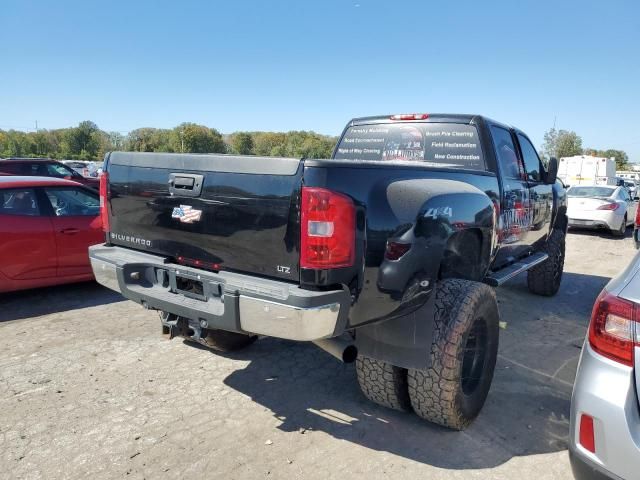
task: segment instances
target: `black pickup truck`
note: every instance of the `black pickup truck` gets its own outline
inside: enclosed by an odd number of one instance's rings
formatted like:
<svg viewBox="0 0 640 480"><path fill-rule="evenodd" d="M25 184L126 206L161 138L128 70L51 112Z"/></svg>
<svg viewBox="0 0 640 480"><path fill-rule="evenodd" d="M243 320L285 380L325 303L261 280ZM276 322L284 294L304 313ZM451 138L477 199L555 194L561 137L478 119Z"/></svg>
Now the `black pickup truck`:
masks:
<svg viewBox="0 0 640 480"><path fill-rule="evenodd" d="M567 223L565 190L556 178L557 160L542 163L528 137L519 130L477 115L409 114L354 119L344 130L331 159L319 160L246 156L115 152L107 154L100 192L106 243L89 248L96 280L147 308L159 310L164 334L182 336L219 350L232 350L249 345L260 335L313 342L344 361L355 361L359 385L367 397L383 406L414 411L425 419L457 430L466 427L481 410L490 387L498 349L499 313L493 288L528 269L528 287L534 294L553 295L559 290L563 267Z"/></svg>

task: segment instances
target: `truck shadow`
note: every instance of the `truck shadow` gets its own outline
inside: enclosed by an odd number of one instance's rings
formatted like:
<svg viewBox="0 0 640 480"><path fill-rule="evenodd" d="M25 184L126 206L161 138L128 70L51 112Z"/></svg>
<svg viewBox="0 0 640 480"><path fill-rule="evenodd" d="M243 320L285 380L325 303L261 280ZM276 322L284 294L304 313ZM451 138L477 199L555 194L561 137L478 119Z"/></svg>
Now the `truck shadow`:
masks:
<svg viewBox="0 0 640 480"><path fill-rule="evenodd" d="M12 321L83 308L114 303L126 300L121 295L94 282L84 282L75 284L70 284L6 293L0 293L0 322Z"/></svg>
<svg viewBox="0 0 640 480"><path fill-rule="evenodd" d="M629 226L626 230L624 236L617 237L613 235L609 230L603 229L587 229L576 227L572 227L568 230L570 234L575 234L594 237L598 237L612 240L617 241L628 239L633 237L633 226Z"/></svg>
<svg viewBox="0 0 640 480"><path fill-rule="evenodd" d="M267 338L261 340L248 350L229 356L250 361L248 366L229 375L223 382L269 409L281 422L277 428L293 435L307 434L311 431L322 431L335 438L442 468L456 469L489 468L502 464L512 457L554 452L565 450L568 442L570 397L575 370L594 299L608 278L566 272L561 292L554 298L535 297L527 292L524 277L499 290L501 316L507 327L501 331L500 354L491 391L485 407L475 422L465 432L454 432L420 420L415 414L399 412L376 406L364 398L358 389L354 365L343 365L313 345Z"/></svg>

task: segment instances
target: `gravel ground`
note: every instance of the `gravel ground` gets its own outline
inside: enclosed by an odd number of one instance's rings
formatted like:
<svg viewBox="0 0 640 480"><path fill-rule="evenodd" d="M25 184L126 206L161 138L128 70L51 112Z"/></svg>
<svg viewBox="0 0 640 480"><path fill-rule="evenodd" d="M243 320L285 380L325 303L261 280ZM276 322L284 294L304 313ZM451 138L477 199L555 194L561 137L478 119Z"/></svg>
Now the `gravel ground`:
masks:
<svg viewBox="0 0 640 480"><path fill-rule="evenodd" d="M527 479L571 478L566 449L571 387L592 304L601 288L630 261L635 251L629 237L619 240L595 233L579 232L568 234L565 274L560 292L555 298L539 298L528 293L524 274L498 291L502 318L508 325L501 332L500 354L495 378L486 406L476 422L464 432L451 432L420 420L414 415L395 412L368 403L358 391L353 365L342 365L315 346L265 338L239 354L219 355L177 339L170 341L161 336L157 315L95 284L72 285L0 296L0 479L112 478L332 478Z"/></svg>

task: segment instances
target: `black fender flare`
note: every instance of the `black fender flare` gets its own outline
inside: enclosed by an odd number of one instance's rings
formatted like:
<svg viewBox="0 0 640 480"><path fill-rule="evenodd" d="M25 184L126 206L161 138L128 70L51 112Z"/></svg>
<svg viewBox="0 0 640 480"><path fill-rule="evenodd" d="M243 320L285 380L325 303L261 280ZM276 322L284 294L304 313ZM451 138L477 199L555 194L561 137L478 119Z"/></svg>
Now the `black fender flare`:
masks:
<svg viewBox="0 0 640 480"><path fill-rule="evenodd" d="M399 259L384 258L378 272L377 283L378 289L400 300L400 305L395 311L381 319L356 329L356 344L361 354L405 368L427 368L432 338L432 294L439 278L446 253L457 237L471 234L480 241L481 251L477 259L482 263L478 270L484 275L497 245L496 231L497 215L493 199L473 185L456 180L438 179L409 179L391 183L387 188L387 201L401 227L390 235L388 243L410 244L410 248Z"/></svg>

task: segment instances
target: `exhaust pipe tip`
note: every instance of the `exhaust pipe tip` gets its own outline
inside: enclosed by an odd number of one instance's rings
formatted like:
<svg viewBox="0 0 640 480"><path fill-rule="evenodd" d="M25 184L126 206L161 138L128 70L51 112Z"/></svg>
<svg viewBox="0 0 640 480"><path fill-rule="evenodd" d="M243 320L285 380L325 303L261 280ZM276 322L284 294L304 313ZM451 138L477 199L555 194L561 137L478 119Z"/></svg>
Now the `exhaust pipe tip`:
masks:
<svg viewBox="0 0 640 480"><path fill-rule="evenodd" d="M341 338L327 338L329 339L324 339L313 341L314 344L344 363L351 363L356 360L358 353L357 347L353 343Z"/></svg>
<svg viewBox="0 0 640 480"><path fill-rule="evenodd" d="M342 356L342 361L345 363L352 363L356 360L358 353L357 347L355 345L351 344L346 347L343 351Z"/></svg>

